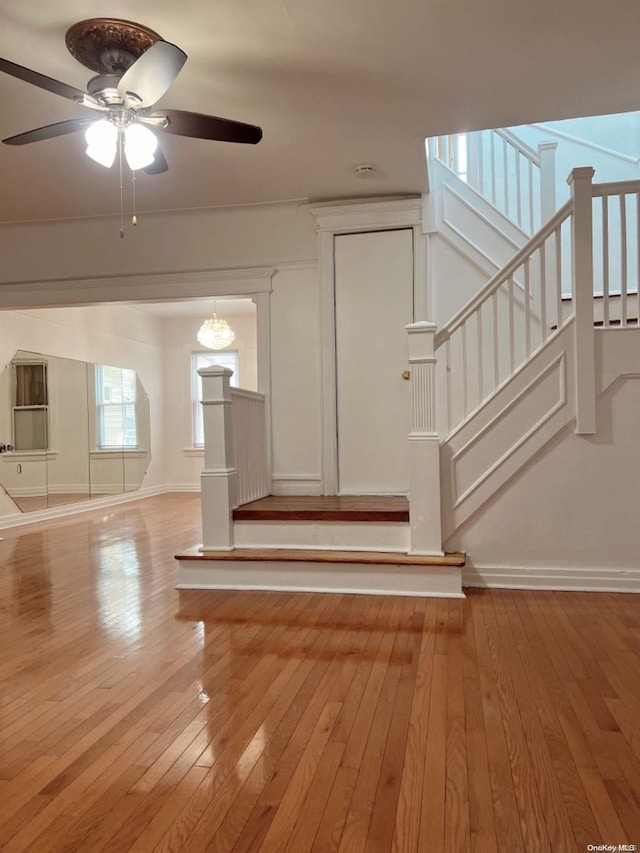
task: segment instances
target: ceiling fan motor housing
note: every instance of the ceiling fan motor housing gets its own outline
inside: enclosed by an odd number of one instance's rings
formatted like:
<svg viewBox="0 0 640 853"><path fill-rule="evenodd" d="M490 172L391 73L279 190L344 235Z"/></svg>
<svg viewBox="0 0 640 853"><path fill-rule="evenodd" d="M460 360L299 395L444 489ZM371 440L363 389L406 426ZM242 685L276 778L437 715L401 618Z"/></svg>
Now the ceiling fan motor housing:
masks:
<svg viewBox="0 0 640 853"><path fill-rule="evenodd" d="M122 99L118 92L118 84L120 79L120 75L112 74L109 75L105 74L96 76L90 79L87 85L88 93L105 105L118 105L122 103Z"/></svg>

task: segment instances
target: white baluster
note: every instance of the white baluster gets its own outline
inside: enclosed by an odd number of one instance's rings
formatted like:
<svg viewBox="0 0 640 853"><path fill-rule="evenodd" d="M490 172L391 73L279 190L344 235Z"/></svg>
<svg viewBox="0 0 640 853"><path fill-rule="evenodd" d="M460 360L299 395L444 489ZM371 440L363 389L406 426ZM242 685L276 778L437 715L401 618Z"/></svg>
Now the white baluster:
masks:
<svg viewBox="0 0 640 853"><path fill-rule="evenodd" d="M524 265L524 305L525 327L525 355L528 360L531 353L531 323L530 300L531 295L530 290L530 261L528 258Z"/></svg>
<svg viewBox="0 0 640 853"><path fill-rule="evenodd" d="M573 204L572 232L573 290L575 313L576 387L576 434L594 434L596 430L596 390L595 345L593 322L593 262L592 239L592 179L595 172L592 167L579 167L573 169L568 179L572 194Z"/></svg>
<svg viewBox="0 0 640 853"><path fill-rule="evenodd" d="M621 315L620 326L624 328L627 324L627 291L628 287L627 278L627 227L626 204L626 195L622 192L619 197L620 207L620 242L621 264L620 287Z"/></svg>
<svg viewBox="0 0 640 853"><path fill-rule="evenodd" d="M492 312L493 322L492 326L493 336L493 350L494 372L494 390L497 388L500 382L499 346L499 333L498 310L498 296L497 291L494 291L491 296L492 304Z"/></svg>
<svg viewBox="0 0 640 853"><path fill-rule="evenodd" d="M609 303L610 289L609 260L609 227L608 223L609 203L609 197L605 195L601 198L602 206L602 268L603 278L602 282L603 296L603 324L605 328L610 326L610 301Z"/></svg>
<svg viewBox="0 0 640 853"><path fill-rule="evenodd" d="M636 247L637 266L636 273L636 322L639 329L640 327L640 193L635 193L636 203L636 233L635 237Z"/></svg>

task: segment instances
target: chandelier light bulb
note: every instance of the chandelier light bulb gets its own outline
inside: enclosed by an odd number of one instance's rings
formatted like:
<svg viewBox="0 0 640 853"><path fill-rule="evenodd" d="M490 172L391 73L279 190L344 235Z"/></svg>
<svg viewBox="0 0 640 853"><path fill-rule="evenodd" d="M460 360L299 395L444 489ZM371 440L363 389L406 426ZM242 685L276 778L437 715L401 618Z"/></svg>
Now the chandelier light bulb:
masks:
<svg viewBox="0 0 640 853"><path fill-rule="evenodd" d="M235 339L235 334L228 324L225 320L218 319L215 311L212 318L205 320L197 334L197 340L201 345L214 350L220 350L229 346Z"/></svg>
<svg viewBox="0 0 640 853"><path fill-rule="evenodd" d="M102 119L89 126L85 133L85 137L87 144L86 153L91 159L108 168L112 167L117 151L118 130L112 122L107 119Z"/></svg>
<svg viewBox="0 0 640 853"><path fill-rule="evenodd" d="M156 136L150 129L140 124L135 123L129 125L124 131L124 150L128 165L132 171L145 168L153 163L158 143Z"/></svg>

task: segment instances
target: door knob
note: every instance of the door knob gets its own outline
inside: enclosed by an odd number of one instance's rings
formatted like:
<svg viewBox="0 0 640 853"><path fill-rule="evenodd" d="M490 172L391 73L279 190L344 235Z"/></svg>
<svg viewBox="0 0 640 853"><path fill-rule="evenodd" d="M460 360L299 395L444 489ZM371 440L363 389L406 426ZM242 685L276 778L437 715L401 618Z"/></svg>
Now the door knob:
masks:
<svg viewBox="0 0 640 853"><path fill-rule="evenodd" d="M410 375L411 375L409 370L404 370L401 375L404 380L410 380Z"/></svg>

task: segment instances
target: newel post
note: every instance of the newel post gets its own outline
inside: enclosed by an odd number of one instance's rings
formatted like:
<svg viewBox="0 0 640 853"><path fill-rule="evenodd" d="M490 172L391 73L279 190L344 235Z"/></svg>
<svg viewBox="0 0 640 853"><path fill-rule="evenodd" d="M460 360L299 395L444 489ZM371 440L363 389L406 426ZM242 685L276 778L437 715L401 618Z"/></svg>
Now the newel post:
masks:
<svg viewBox="0 0 640 853"><path fill-rule="evenodd" d="M545 142L539 144L537 150L540 163L540 195L541 217L541 225L548 221L555 213L557 209L556 190L556 150L558 146L558 142Z"/></svg>
<svg viewBox="0 0 640 853"><path fill-rule="evenodd" d="M592 180L595 170L591 167L579 167L573 169L567 180L571 190L573 202L572 235L572 249L573 267L572 290L575 313L576 434L594 434L596 430L596 381L594 317L592 193Z"/></svg>
<svg viewBox="0 0 640 853"><path fill-rule="evenodd" d="M427 322L416 322L405 327L409 337L409 362L411 366L411 430L409 436L409 487L411 554L442 555L442 542L440 496L440 459L439 438L436 427L435 384L435 324Z"/></svg>
<svg viewBox="0 0 640 853"><path fill-rule="evenodd" d="M234 372L227 368L216 365L199 369L203 389L204 469L201 475L201 492L203 543L200 550L232 550L234 546L232 513L235 504L236 470L233 466L232 445L230 376Z"/></svg>

